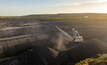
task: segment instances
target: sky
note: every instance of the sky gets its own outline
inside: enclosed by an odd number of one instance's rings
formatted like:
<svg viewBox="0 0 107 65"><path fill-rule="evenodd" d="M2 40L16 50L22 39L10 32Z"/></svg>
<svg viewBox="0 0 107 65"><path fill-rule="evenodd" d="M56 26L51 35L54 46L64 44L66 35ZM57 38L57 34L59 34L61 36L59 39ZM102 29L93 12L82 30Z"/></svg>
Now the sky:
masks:
<svg viewBox="0 0 107 65"><path fill-rule="evenodd" d="M64 13L107 13L107 0L0 0L0 16L20 16L24 15L37 14L49 14Z"/></svg>

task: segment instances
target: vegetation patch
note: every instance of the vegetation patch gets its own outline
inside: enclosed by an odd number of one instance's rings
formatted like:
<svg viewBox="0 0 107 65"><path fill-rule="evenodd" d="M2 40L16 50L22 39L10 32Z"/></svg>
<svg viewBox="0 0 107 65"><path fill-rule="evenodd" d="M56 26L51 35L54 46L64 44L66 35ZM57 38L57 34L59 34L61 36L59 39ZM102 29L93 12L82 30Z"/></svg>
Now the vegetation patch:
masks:
<svg viewBox="0 0 107 65"><path fill-rule="evenodd" d="M76 65L107 65L107 54L102 54L101 56L100 54L98 58L88 58L75 64Z"/></svg>

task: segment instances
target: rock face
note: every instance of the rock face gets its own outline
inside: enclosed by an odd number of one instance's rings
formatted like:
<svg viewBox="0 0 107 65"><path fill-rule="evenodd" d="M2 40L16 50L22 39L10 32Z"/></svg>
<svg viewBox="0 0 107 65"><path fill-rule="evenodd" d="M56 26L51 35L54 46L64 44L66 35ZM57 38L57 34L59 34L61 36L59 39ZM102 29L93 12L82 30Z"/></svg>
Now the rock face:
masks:
<svg viewBox="0 0 107 65"><path fill-rule="evenodd" d="M40 43L36 42L33 44L37 46L37 45L41 47L36 47L36 49L32 51L28 52L28 56L26 53L22 54L18 57L18 61L12 61L15 62L21 62L21 64L19 65L45 65L43 64L48 65L46 64L51 65L67 65L72 64L78 61L82 60L86 58L92 57L96 57L98 53L99 54L106 53L107 47L106 43L102 42L103 41L97 40L85 41L80 43L76 43L72 42L74 43L70 45L68 44L67 44L62 45L64 46L58 45L62 47L57 47L60 48L61 50L61 52L60 52L53 47L54 45L55 47L57 46L53 43L52 42L52 38L58 33L55 33L57 32L52 30L54 29L55 31L55 27L56 26L50 25L45 25L42 27L40 27L38 31L36 29L36 32L34 27L32 30L28 29L27 27L28 31L31 30L29 31L36 35L33 36L37 37L36 40L39 40ZM65 40L63 39L59 41L61 42L59 43L63 42L61 43L67 43L67 41L63 41ZM55 43L55 40L58 40L56 36L55 39L53 40ZM65 50L66 46L68 48L69 46L69 49ZM14 43L17 43L15 42L19 43L20 42L15 41ZM20 49L23 48L21 45ZM46 40L46 42L42 41L45 40ZM24 41L24 40L25 39L21 40ZM63 47L64 49L64 50L62 49ZM55 57L53 56L54 54L55 56ZM30 38L29 36L28 38ZM26 60L27 58L27 62ZM39 36L36 36L37 35Z"/></svg>
<svg viewBox="0 0 107 65"><path fill-rule="evenodd" d="M45 65L43 61L40 57L36 51L36 49L31 49L33 50L29 50L16 56L17 57L14 57L1 63L0 64L1 65Z"/></svg>
<svg viewBox="0 0 107 65"><path fill-rule="evenodd" d="M6 28L0 29L0 36L1 38L6 37L10 37L20 35L25 34L21 32L24 32L24 28L22 27L8 27Z"/></svg>

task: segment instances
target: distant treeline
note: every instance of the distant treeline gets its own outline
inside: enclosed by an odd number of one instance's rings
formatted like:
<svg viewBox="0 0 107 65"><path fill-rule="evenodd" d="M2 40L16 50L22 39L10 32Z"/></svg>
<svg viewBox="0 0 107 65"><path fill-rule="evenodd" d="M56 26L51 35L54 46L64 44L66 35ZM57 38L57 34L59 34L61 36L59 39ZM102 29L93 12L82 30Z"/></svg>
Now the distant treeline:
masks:
<svg viewBox="0 0 107 65"><path fill-rule="evenodd" d="M91 22L98 21L107 21L107 14L98 14L92 13L94 14L90 13L76 13L78 14L74 13L76 14L53 14L39 15L34 15L22 16L18 16L14 17L16 16L11 17L13 16L9 17L0 17L0 20L36 20L45 21L43 20L48 21L57 21L55 20L59 21L57 20L64 21L77 21L81 22L79 21L88 22L93 21Z"/></svg>

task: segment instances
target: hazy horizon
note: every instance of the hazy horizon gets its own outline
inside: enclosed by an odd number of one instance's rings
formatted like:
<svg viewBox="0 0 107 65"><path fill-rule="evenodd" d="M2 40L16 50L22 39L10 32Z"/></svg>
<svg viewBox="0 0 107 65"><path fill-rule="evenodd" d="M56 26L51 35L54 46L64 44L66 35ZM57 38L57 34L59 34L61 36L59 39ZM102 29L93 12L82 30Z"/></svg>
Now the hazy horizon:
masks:
<svg viewBox="0 0 107 65"><path fill-rule="evenodd" d="M37 14L50 14L65 13L107 13L107 7L106 9L107 5L107 0L0 0L0 10L1 8L0 12L0 16L20 16L24 15Z"/></svg>

